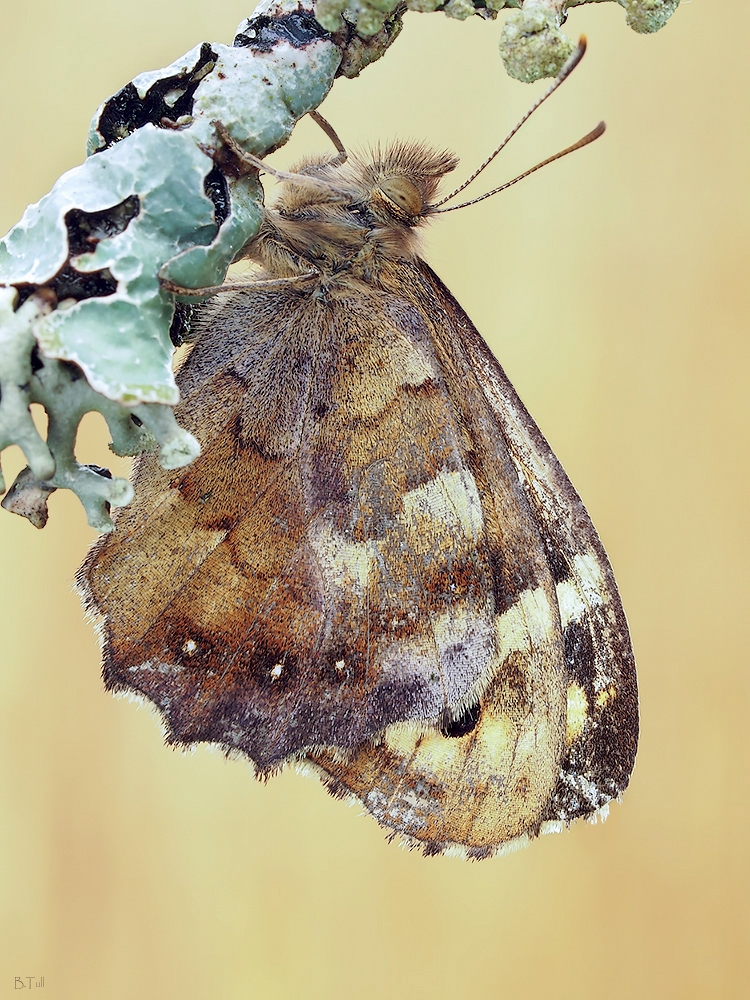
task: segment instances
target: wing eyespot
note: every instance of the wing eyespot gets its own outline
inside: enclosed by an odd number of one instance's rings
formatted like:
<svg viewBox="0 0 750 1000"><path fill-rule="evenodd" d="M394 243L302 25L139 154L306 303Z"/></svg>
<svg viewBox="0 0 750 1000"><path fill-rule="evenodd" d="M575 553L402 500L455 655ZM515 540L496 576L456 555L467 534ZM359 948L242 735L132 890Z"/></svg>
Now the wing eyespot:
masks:
<svg viewBox="0 0 750 1000"><path fill-rule="evenodd" d="M441 731L444 736L450 738L459 738L469 734L477 727L481 716L481 708L478 702L464 709L462 713L458 718L450 720L446 720L441 727Z"/></svg>

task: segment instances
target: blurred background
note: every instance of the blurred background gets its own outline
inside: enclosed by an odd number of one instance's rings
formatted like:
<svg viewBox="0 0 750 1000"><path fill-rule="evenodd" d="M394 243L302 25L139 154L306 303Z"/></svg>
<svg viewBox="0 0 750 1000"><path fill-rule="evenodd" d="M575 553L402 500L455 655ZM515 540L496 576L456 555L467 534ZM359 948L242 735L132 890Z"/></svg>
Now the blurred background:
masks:
<svg viewBox="0 0 750 1000"><path fill-rule="evenodd" d="M656 36L635 35L614 2L575 8L565 30L589 35L589 54L565 87L542 109L477 187L478 194L572 141L605 118L605 138L486 203L443 217L425 236L425 255L482 331L564 464L594 519L613 562L632 629L642 697L642 741L632 785L605 825L580 824L507 857L475 864L402 851L368 818L329 797L317 781L288 771L263 786L247 766L203 747L188 756L164 747L155 714L102 691L97 642L71 589L72 576L93 537L75 498L58 491L44 532L0 510L0 997L10 996L18 977L43 977L47 1000L381 998L732 998L748 995L747 952L750 935L748 671L748 298L748 94L746 59L750 6L733 0L682 4ZM1 0L0 231L5 232L65 169L81 162L89 119L100 102L141 71L166 65L201 39L229 41L252 2L184 0L38 0L33 4ZM547 84L523 85L507 78L496 51L501 24L409 13L403 35L383 60L354 81L340 80L322 109L349 147L400 137L419 138L457 151L468 174ZM107 454L104 422L88 417L78 458L124 468ZM304 121L274 164L329 146L315 125ZM24 463L14 448L2 457L8 482Z"/></svg>

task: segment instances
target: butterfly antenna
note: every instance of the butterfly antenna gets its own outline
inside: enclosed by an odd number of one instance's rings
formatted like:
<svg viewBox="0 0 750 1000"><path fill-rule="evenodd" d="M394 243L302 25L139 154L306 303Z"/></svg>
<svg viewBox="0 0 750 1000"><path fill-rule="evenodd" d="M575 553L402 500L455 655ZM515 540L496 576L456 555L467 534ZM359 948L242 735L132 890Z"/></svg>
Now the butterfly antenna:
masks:
<svg viewBox="0 0 750 1000"><path fill-rule="evenodd" d="M555 79L548 89L529 109L501 143L491 154L474 172L471 176L452 192L436 202L432 207L436 209L452 199L468 187L486 168L493 161L531 116L559 87L567 78L582 59L586 50L587 44L585 35L581 35L577 47L563 66Z"/></svg>
<svg viewBox="0 0 750 1000"><path fill-rule="evenodd" d="M468 201L455 205L448 206L444 208L435 208L433 212L442 213L466 207L482 201L510 187L545 166L585 146L599 138L605 132L606 124L602 121L591 131L575 143L551 156L507 182L484 194Z"/></svg>

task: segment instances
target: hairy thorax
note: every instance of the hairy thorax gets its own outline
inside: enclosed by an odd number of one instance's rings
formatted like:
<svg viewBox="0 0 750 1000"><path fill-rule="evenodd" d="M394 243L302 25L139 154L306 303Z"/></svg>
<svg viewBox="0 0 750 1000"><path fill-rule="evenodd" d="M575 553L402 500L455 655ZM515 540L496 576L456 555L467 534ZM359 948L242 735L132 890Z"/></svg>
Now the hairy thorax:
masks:
<svg viewBox="0 0 750 1000"><path fill-rule="evenodd" d="M449 153L435 153L418 144L392 146L384 154L365 159L353 157L343 164L329 160L309 161L300 165L294 175L286 175L275 203L267 210L260 231L245 249L245 255L262 266L271 277L282 278L306 275L319 275L325 284L361 279L372 282L391 261L415 258L418 247L417 227L430 215L432 202L440 177L455 166L456 160Z"/></svg>

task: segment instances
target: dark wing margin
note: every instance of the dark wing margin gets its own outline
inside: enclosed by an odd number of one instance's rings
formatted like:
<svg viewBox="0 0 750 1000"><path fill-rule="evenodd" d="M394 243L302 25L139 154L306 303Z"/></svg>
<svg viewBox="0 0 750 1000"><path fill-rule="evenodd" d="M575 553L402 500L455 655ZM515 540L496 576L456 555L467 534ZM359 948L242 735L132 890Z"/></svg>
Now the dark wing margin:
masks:
<svg viewBox="0 0 750 1000"><path fill-rule="evenodd" d="M594 813L625 791L633 768L638 742L638 703L635 664L625 616L609 560L585 507L560 463L476 328L437 275L421 260L412 265L419 276L414 285L424 284L448 317L467 359L497 420L535 518L556 589L569 676L567 746L558 782L542 818L543 823L562 823Z"/></svg>

